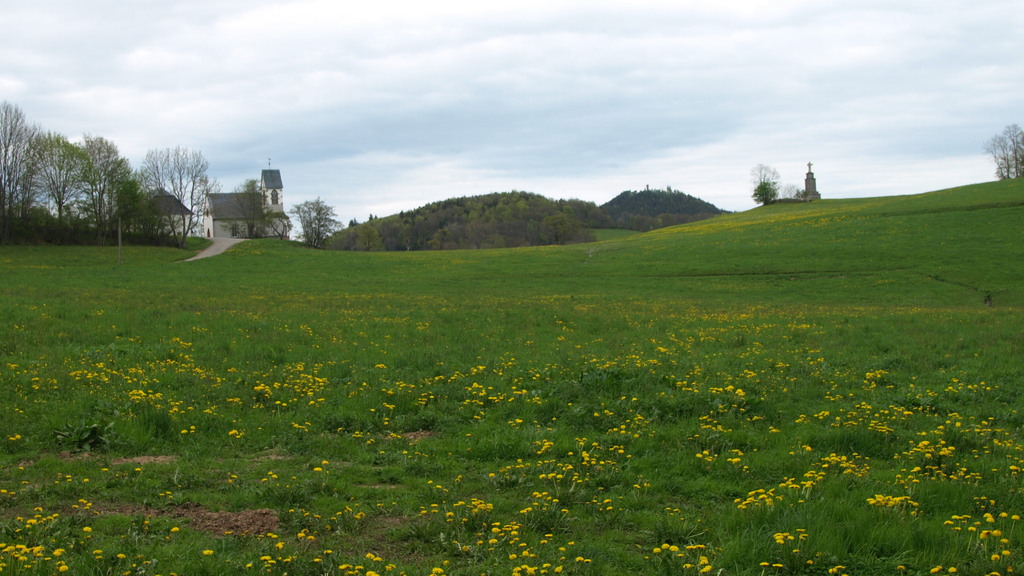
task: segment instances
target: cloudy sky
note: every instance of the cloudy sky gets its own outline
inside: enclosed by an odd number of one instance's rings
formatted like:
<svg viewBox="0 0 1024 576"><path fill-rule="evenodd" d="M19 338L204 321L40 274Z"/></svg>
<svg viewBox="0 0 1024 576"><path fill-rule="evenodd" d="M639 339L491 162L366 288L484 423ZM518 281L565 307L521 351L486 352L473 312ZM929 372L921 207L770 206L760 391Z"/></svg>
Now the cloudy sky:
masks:
<svg viewBox="0 0 1024 576"><path fill-rule="evenodd" d="M784 183L801 184L810 160L824 197L858 197L915 193L993 179L993 165L983 152L983 143L1009 123L1024 123L1024 11L1017 0L717 0L493 0L489 1L411 0L245 0L37 0L6 3L0 40L0 99L16 104L39 126L78 139L84 132L109 138L137 167L147 150L183 146L202 151L225 191L269 165L282 171L287 205L321 196L345 220L387 215L445 198L517 189L557 198L580 198L602 204L624 190L671 186L730 210L751 209L750 167L761 162L778 168Z"/></svg>

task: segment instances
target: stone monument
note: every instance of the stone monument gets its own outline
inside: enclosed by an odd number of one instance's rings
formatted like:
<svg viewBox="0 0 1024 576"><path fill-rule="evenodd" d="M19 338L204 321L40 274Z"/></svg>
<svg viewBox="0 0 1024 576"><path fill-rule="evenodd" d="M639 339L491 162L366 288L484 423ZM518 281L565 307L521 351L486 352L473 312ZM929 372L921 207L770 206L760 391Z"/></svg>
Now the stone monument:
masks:
<svg viewBox="0 0 1024 576"><path fill-rule="evenodd" d="M812 162L807 162L808 170L805 179L804 201L808 201L821 200L821 195L817 190L815 177L812 171Z"/></svg>

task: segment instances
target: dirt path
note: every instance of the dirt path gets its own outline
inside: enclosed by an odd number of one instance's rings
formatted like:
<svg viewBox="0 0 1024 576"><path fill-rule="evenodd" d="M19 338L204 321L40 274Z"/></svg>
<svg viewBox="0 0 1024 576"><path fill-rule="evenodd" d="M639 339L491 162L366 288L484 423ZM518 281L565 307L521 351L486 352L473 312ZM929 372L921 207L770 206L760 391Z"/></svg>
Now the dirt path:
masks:
<svg viewBox="0 0 1024 576"><path fill-rule="evenodd" d="M183 261L190 261L213 256L220 254L236 244L237 244L246 240L243 238L211 238L212 244L194 256Z"/></svg>

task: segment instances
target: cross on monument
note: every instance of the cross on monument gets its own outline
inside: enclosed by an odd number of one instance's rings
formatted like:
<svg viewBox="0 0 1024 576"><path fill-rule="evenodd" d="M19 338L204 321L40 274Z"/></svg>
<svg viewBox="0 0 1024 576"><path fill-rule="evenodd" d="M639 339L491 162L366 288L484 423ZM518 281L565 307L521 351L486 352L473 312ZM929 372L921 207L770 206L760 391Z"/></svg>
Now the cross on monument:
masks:
<svg viewBox="0 0 1024 576"><path fill-rule="evenodd" d="M810 162L807 163L808 168L808 172L809 174L812 170L812 163Z"/></svg>

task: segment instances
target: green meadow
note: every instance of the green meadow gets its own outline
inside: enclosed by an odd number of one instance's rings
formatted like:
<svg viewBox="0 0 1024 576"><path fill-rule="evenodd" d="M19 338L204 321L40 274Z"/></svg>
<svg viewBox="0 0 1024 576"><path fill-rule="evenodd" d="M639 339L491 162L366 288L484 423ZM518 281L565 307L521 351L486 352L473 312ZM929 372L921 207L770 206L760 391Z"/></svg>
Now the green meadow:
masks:
<svg viewBox="0 0 1024 576"><path fill-rule="evenodd" d="M744 575L1011 574L1024 568L1024 183L1005 181L909 196L776 205L642 234L608 234L598 243L525 249L400 253L326 252L274 240L245 241L221 256L184 263L194 250L128 247L118 264L117 248L7 246L0 254L0 574L520 575L731 574Z"/></svg>

